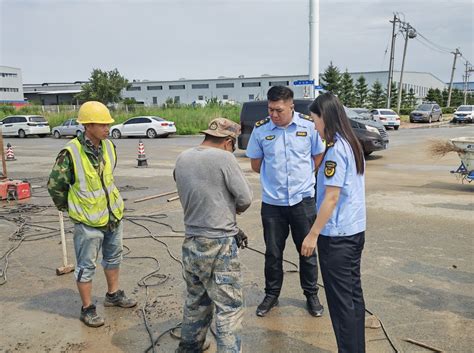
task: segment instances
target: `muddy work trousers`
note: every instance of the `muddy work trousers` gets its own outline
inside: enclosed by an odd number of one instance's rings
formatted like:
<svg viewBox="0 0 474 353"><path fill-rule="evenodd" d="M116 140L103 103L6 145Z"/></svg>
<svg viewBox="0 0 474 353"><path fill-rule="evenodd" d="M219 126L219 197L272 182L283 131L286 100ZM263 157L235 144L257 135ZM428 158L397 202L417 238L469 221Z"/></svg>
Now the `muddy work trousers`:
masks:
<svg viewBox="0 0 474 353"><path fill-rule="evenodd" d="M238 249L234 237L217 238L193 237L188 236L183 243L182 253L187 289L187 296L184 307L184 315L181 333L181 341L177 351L184 353L201 353L208 329L211 323L214 310L216 314L216 326L217 352L222 353L239 353L241 348L240 328L243 311L242 283L240 265L238 257Z"/></svg>

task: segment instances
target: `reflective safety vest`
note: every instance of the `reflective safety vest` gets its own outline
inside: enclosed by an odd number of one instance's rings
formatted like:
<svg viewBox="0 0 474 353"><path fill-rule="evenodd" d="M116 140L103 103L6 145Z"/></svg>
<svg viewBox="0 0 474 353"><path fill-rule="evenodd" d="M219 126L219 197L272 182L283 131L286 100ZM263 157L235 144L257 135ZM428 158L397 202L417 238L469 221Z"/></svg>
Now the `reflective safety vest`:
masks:
<svg viewBox="0 0 474 353"><path fill-rule="evenodd" d="M90 161L79 140L75 138L68 143L64 148L69 151L73 161L75 182L70 188L68 194L68 214L74 220L92 227L101 227L108 224L110 211L119 220L123 218L124 203L118 189L114 183L113 171L116 159L115 149L111 141L107 140L101 141L103 158L105 162L104 168L101 177Z"/></svg>

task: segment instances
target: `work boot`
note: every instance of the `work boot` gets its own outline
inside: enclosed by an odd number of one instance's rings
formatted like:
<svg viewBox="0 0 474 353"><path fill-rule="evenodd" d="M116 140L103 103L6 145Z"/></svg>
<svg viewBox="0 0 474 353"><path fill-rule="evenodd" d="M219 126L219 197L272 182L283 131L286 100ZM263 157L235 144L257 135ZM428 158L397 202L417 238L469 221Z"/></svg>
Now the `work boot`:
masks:
<svg viewBox="0 0 474 353"><path fill-rule="evenodd" d="M192 350L188 350L191 349L189 347L187 348L183 345L179 344L181 345L175 350L175 353L184 353L197 352L196 348L197 347L193 346ZM206 351L210 348L211 344L211 343L206 337L204 344L203 342L202 348L198 351L202 352Z"/></svg>
<svg viewBox="0 0 474 353"><path fill-rule="evenodd" d="M307 309L310 314L315 317L321 317L324 311L324 307L321 304L317 295L318 294L310 294L306 296L307 298Z"/></svg>
<svg viewBox="0 0 474 353"><path fill-rule="evenodd" d="M261 303L257 308L256 313L257 316L264 317L274 306L278 305L278 298L279 297L266 295L264 299Z"/></svg>
<svg viewBox="0 0 474 353"><path fill-rule="evenodd" d="M99 327L103 325L104 325L105 321L102 317L97 314L96 307L93 303L91 305L85 308L81 308L81 312L80 319L86 325L90 327Z"/></svg>
<svg viewBox="0 0 474 353"><path fill-rule="evenodd" d="M129 308L133 307L137 305L137 301L131 298L128 298L125 294L123 290L119 290L112 294L106 293L106 294L104 302L104 306L107 307L118 306L124 308Z"/></svg>

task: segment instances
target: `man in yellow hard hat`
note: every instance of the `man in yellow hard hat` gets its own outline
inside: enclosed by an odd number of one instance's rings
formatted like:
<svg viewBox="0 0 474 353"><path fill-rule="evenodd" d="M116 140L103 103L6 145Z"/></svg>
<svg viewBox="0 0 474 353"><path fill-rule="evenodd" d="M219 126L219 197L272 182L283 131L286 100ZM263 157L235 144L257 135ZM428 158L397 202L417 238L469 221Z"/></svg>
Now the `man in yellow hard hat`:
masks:
<svg viewBox="0 0 474 353"><path fill-rule="evenodd" d="M61 211L67 211L74 224L74 244L76 259L75 277L82 304L80 318L87 326L96 327L104 325L104 319L97 314L96 307L92 301L92 280L95 273L97 257L102 249L102 264L107 282L108 290L105 296L104 306L114 306L129 308L138 304L135 300L127 297L123 290L119 289L119 271L123 249L122 244L124 203L114 182L113 172L117 158L114 144L108 138L110 124L114 121L106 105L95 101L90 101L83 104L79 111L77 121L85 127L85 133L72 140L60 151L48 181L48 190L57 208Z"/></svg>

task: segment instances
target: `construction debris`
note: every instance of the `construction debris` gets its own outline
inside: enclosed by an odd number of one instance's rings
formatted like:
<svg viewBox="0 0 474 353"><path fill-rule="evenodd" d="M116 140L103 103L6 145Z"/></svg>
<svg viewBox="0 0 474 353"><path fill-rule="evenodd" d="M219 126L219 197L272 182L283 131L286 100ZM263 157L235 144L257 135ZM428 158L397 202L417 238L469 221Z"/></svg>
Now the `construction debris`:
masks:
<svg viewBox="0 0 474 353"><path fill-rule="evenodd" d="M449 141L439 140L431 140L428 144L428 152L432 158L440 158L451 152L463 152L462 148L457 147Z"/></svg>

